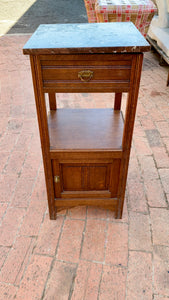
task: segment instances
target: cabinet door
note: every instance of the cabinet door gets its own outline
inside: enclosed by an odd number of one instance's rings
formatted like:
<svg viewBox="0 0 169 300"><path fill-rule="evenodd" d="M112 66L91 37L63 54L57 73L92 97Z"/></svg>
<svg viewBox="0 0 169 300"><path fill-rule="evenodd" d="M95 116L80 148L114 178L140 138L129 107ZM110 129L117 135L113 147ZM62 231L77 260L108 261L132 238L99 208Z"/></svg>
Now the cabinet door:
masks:
<svg viewBox="0 0 169 300"><path fill-rule="evenodd" d="M62 163L60 164L54 160L53 163L53 168L54 178L59 180L54 180L55 190L55 196L56 198L64 196L64 192L71 192L72 196L74 191L76 197L78 192L80 192L82 197L84 196L83 192L92 192L98 194L100 191L100 197L103 196L102 192L105 191L109 192L110 196L116 197L117 192L119 172L119 168L120 164L118 158L112 163L93 163L95 164L89 163L84 164L70 163Z"/></svg>

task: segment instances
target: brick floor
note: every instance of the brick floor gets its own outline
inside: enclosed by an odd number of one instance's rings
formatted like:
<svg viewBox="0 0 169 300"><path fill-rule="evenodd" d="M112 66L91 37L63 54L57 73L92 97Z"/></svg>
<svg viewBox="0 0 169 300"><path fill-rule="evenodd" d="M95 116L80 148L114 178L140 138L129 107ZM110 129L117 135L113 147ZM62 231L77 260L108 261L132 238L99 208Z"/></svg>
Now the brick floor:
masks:
<svg viewBox="0 0 169 300"><path fill-rule="evenodd" d="M0 115L0 227L0 300L13 299L31 300L35 299L68 300L108 300L112 299L119 300L151 300L169 299L169 167L169 88L166 87L167 67L159 66L157 55L153 52L145 54L131 156L129 170L123 220L115 220L113 212L96 208L79 207L60 212L57 221L50 221L48 215L42 160L30 69L28 57L22 55L22 47L28 38L28 35L10 35L1 37L0 46L0 80L1 84L0 97L1 108ZM107 93L103 99L101 94L58 94L58 107L111 107L113 95Z"/></svg>

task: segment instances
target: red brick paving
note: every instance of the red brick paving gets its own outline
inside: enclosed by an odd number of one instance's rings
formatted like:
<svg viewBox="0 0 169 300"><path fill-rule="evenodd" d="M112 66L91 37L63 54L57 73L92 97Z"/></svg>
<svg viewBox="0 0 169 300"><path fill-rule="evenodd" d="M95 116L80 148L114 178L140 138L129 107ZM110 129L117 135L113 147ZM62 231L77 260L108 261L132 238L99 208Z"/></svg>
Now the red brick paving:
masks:
<svg viewBox="0 0 169 300"><path fill-rule="evenodd" d="M103 273L100 288L99 298L100 300L109 299L125 299L126 286L126 282L127 270L124 268L109 265L105 265L104 267L103 265Z"/></svg>
<svg viewBox="0 0 169 300"><path fill-rule="evenodd" d="M0 300L13 299L32 300L36 299L67 300L111 300L151 300L169 299L169 176L169 90L166 86L167 74L167 68L159 65L157 56L153 52L145 54L136 120L135 124L123 218L122 220L115 220L113 212L96 208L80 207L60 212L57 221L50 221L48 216L45 185L39 137L29 61L28 57L22 55L22 48L29 36L12 35L2 37L0 43L0 55L1 59L0 70L1 91L0 98L1 107L0 114L0 239ZM112 107L113 95L107 93L103 99L101 94L58 94L58 107Z"/></svg>
<svg viewBox="0 0 169 300"><path fill-rule="evenodd" d="M59 243L59 245L57 253L57 259L60 260L72 262L76 263L79 259L81 248L82 239L85 222L82 220L72 220L68 219L66 220L65 220Z"/></svg>
<svg viewBox="0 0 169 300"><path fill-rule="evenodd" d="M76 265L71 263L59 261L55 260L50 273L49 279L48 279L43 299L48 300L56 299L60 299L67 300L68 299L71 292L72 282L74 281L76 270Z"/></svg>
<svg viewBox="0 0 169 300"><path fill-rule="evenodd" d="M75 283L73 292L71 300L75 300L79 299L97 300L98 292L99 287L101 278L102 270L102 264L94 263L92 262L80 261L78 266L76 280L75 278Z"/></svg>
<svg viewBox="0 0 169 300"><path fill-rule="evenodd" d="M150 253L135 251L130 251L129 256L128 268L127 287L127 295L126 299L128 300L133 299L141 299L148 300L152 299L152 292L153 294L152 285L152 254Z"/></svg>
<svg viewBox="0 0 169 300"><path fill-rule="evenodd" d="M153 241L155 245L164 245L169 246L169 211L168 209L160 208L161 209L155 208L150 208L150 214L152 229L152 235Z"/></svg>
<svg viewBox="0 0 169 300"><path fill-rule="evenodd" d="M36 253L43 255L43 254L53 256L55 255L56 248L58 243L58 238L59 240L60 233L64 218L62 217L64 216L58 216L57 218L57 222L53 221L50 220L48 214L46 214L45 218L40 230L37 241L36 245L35 252Z"/></svg>
<svg viewBox="0 0 169 300"><path fill-rule="evenodd" d="M21 277L20 274L21 267L24 262L27 252L28 252L31 245L31 237L25 237L19 236L15 242L8 255L8 257L4 264L2 268L1 267L0 280L1 282L12 283L14 284L17 278L17 276ZM10 267L13 266L12 268Z"/></svg>
<svg viewBox="0 0 169 300"><path fill-rule="evenodd" d="M84 234L84 238L81 258L84 260L94 261L103 262L104 260L104 253L106 238L106 232L107 226L106 221L99 220L101 221L98 222L97 220L89 219L88 218Z"/></svg>
<svg viewBox="0 0 169 300"><path fill-rule="evenodd" d="M169 272L168 268L169 264L169 248L159 245L161 246L155 246L154 249L154 289L156 294L164 295L168 295L169 291L169 283L168 285L169 279Z"/></svg>
<svg viewBox="0 0 169 300"><path fill-rule="evenodd" d="M30 261L23 278L20 284L20 287L17 294L17 299L23 300L32 299L41 299L46 281L50 270L52 261L52 257L45 256L33 255Z"/></svg>
<svg viewBox="0 0 169 300"><path fill-rule="evenodd" d="M168 202L166 201L166 197L162 186L161 181L160 179L156 179L152 180L147 180L144 185L145 187L147 198L149 206L154 207L168 207Z"/></svg>
<svg viewBox="0 0 169 300"><path fill-rule="evenodd" d="M133 212L131 211L129 214L129 221L130 219L129 228L129 249L131 250L148 251L152 251L151 233L150 226L150 220L149 215L141 214L143 213ZM137 222L137 227L136 225Z"/></svg>
<svg viewBox="0 0 169 300"><path fill-rule="evenodd" d="M105 244L106 249L105 260L106 264L114 265L127 266L128 250L128 224L123 224L121 222L117 223L109 223L108 226L107 235L106 246Z"/></svg>

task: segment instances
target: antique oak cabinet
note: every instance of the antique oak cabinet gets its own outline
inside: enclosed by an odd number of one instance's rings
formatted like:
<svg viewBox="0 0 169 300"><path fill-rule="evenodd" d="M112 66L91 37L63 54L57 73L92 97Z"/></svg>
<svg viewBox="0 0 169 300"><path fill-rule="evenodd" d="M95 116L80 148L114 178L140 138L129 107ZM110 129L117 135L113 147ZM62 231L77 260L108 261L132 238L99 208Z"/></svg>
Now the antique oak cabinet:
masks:
<svg viewBox="0 0 169 300"><path fill-rule="evenodd" d="M121 218L122 214L128 166L136 108L142 64L143 52L149 51L150 46L132 23L117 23L75 24L40 25L36 31L23 48L23 53L30 55L31 66L39 127L45 174L50 218L56 219L57 210L82 205L90 205L114 210L117 218ZM93 93L101 93L104 99L104 93L112 93L112 109L57 109L57 93ZM122 93L127 93L125 117L123 117L121 110ZM47 112L46 98L49 102L49 111Z"/></svg>

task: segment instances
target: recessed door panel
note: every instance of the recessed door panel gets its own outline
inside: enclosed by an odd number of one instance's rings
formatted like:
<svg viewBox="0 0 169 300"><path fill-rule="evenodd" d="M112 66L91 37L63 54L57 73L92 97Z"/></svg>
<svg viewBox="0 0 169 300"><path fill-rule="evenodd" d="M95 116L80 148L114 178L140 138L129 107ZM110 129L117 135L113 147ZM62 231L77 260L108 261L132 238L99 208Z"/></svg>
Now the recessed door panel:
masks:
<svg viewBox="0 0 169 300"><path fill-rule="evenodd" d="M108 165L106 166L94 166L88 167L88 186L89 190L107 190L109 185L108 182L109 184L109 167Z"/></svg>
<svg viewBox="0 0 169 300"><path fill-rule="evenodd" d="M82 177L83 177L82 174L83 171L81 166L66 165L62 164L61 168L62 172L62 180L63 190L66 191L81 191L83 186Z"/></svg>
<svg viewBox="0 0 169 300"><path fill-rule="evenodd" d="M70 165L62 164L61 168L62 170L62 180L63 190L66 191L83 191L106 190L108 189L109 173L109 164L105 165L81 165L83 166Z"/></svg>

